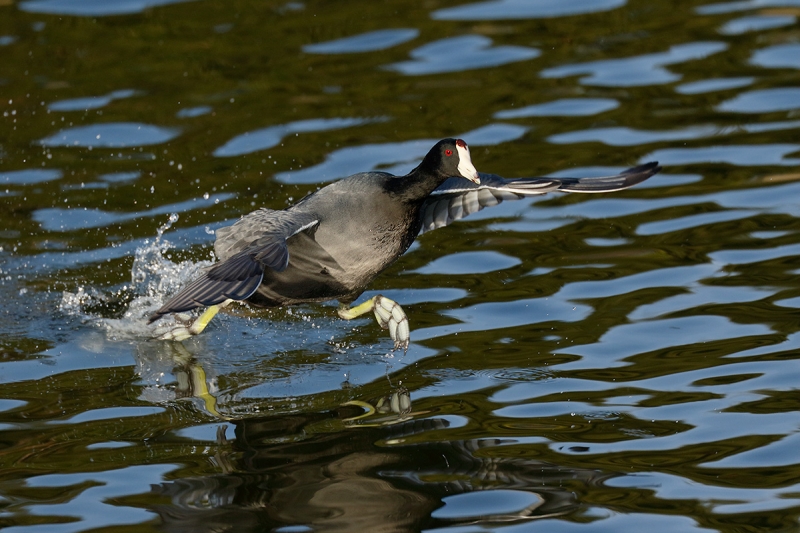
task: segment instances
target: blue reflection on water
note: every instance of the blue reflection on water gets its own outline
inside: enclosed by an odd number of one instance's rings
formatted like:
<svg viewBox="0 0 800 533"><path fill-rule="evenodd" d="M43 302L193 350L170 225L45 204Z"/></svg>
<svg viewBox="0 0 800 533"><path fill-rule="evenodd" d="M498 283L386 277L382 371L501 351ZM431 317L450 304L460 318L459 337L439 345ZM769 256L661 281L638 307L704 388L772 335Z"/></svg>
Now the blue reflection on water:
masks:
<svg viewBox="0 0 800 533"><path fill-rule="evenodd" d="M302 47L303 52L321 54L356 53L383 50L398 45L416 38L419 34L419 30L410 28L392 29L379 30L330 41L306 45Z"/></svg>
<svg viewBox="0 0 800 533"><path fill-rule="evenodd" d="M755 78L751 77L737 77L733 78L717 78L684 83L675 87L676 92L687 95L698 94L726 90L748 86L754 82Z"/></svg>
<svg viewBox="0 0 800 533"><path fill-rule="evenodd" d="M25 169L13 171L0 172L0 184L11 185L29 185L51 181L59 179L63 176L63 171L56 169Z"/></svg>
<svg viewBox="0 0 800 533"><path fill-rule="evenodd" d="M707 15L719 14L750 10L767 7L790 6L800 6L800 0L736 0L738 1L716 3L695 7L696 13Z"/></svg>
<svg viewBox="0 0 800 533"><path fill-rule="evenodd" d="M760 89L743 93L729 100L723 102L717 106L717 110L722 111L729 111L735 113L769 113L773 111L788 111L794 109L800 109L800 88L792 87L787 88L769 89Z"/></svg>
<svg viewBox="0 0 800 533"><path fill-rule="evenodd" d="M720 33L726 35L738 35L753 31L758 31L791 25L795 23L796 17L789 15L758 15L754 16L749 16L736 19L726 22L719 30Z"/></svg>
<svg viewBox="0 0 800 533"><path fill-rule="evenodd" d="M695 284L688 288L689 293L666 298L654 303L638 307L629 316L629 320L640 320L651 319L677 312L709 305L752 302L764 299L776 293L778 289L765 289L742 287L725 287L700 284Z"/></svg>
<svg viewBox="0 0 800 533"><path fill-rule="evenodd" d="M195 106L197 107L186 108L179 110L176 114L177 117L182 118L191 118L204 115L210 113L213 108L209 106Z"/></svg>
<svg viewBox="0 0 800 533"><path fill-rule="evenodd" d="M627 0L540 0L535 2L527 0L489 0L455 7L440 9L432 13L432 18L440 20L495 20L541 18L559 17L612 10L624 6Z"/></svg>
<svg viewBox="0 0 800 533"><path fill-rule="evenodd" d="M459 135L470 145L475 146L493 146L512 141L522 138L530 128L513 124L493 123Z"/></svg>
<svg viewBox="0 0 800 533"><path fill-rule="evenodd" d="M666 220L647 223L639 226L635 232L639 235L657 235L684 230L709 224L719 223L731 220L738 220L757 213L756 211L742 210L723 210L714 212L697 214L684 217L670 218Z"/></svg>
<svg viewBox="0 0 800 533"><path fill-rule="evenodd" d="M649 131L637 130L626 127L614 127L572 131L565 133L553 135L547 138L548 142L556 144L566 144L582 142L600 142L614 146L630 146L667 141L696 139L711 136L718 132L720 128L713 126L691 126L684 129L668 131Z"/></svg>
<svg viewBox="0 0 800 533"><path fill-rule="evenodd" d="M653 85L667 83L679 80L681 76L668 71L664 66L707 57L727 49L729 45L719 42L696 42L671 46L669 51L619 59L602 60L561 66L543 70L540 75L545 78L559 78L576 75L587 75L580 79L581 84L590 85L626 87Z"/></svg>
<svg viewBox="0 0 800 533"><path fill-rule="evenodd" d="M109 148L132 147L160 144L172 140L180 134L180 130L176 128L169 128L141 123L117 123L95 124L64 129L37 142L41 145L53 147L64 146Z"/></svg>
<svg viewBox="0 0 800 533"><path fill-rule="evenodd" d="M94 208L45 208L34 211L32 218L44 228L51 231L69 231L106 226L145 217L149 217L186 211L210 206L235 197L233 193L223 193L205 198L196 198L181 202L159 206L148 210L124 213L109 212Z"/></svg>
<svg viewBox="0 0 800 533"><path fill-rule="evenodd" d="M726 317L714 315L694 315L689 317L657 319L631 323L613 327L601 337L599 341L592 344L571 346L563 349L564 353L579 355L590 359L593 367L607 367L634 355L662 349L675 349L682 344L686 346L718 340L726 340L750 336L765 335L771 333L770 327L762 324L739 324Z"/></svg>
<svg viewBox="0 0 800 533"><path fill-rule="evenodd" d="M60 503L58 499L52 502L45 500L28 506L28 512L34 515L67 518L61 523L50 523L42 526L46 531L57 533L72 533L96 528L115 527L144 523L152 519L153 514L148 510L126 505L116 505L117 498L148 493L153 480L164 479L167 474L176 469L178 465L168 464L154 464L152 465L136 465L121 469L87 473L87 472L33 476L27 479L27 486L34 488L60 488L67 489L73 494L68 505ZM30 531L29 527L10 527L4 531Z"/></svg>
<svg viewBox="0 0 800 533"><path fill-rule="evenodd" d="M121 15L139 13L153 7L190 1L192 0L117 0L113 1L103 0L28 0L19 3L19 8L24 11L39 13L92 17Z"/></svg>
<svg viewBox="0 0 800 533"><path fill-rule="evenodd" d="M566 144L582 142L600 142L613 146L634 146L658 142L699 139L716 136L722 136L740 133L755 133L800 128L800 121L783 121L758 124L747 124L735 127L720 127L712 125L700 126L692 126L682 129L662 131L652 131L638 130L626 127L619 127L599 128L587 130L579 130L553 135L547 138L548 142L556 144Z"/></svg>
<svg viewBox="0 0 800 533"><path fill-rule="evenodd" d="M526 491L502 489L459 494L443 498L444 506L434 511L430 516L440 519L454 519L476 517L490 517L500 515L511 515L523 512L528 508L542 504L544 500L535 493Z"/></svg>
<svg viewBox="0 0 800 533"><path fill-rule="evenodd" d="M785 156L800 150L800 145L794 144L768 144L764 145L735 145L692 148L674 148L657 150L641 158L640 163L655 160L668 165L707 163L726 163L742 166L777 165L788 166L800 164L800 158L789 158Z"/></svg>
<svg viewBox="0 0 800 533"><path fill-rule="evenodd" d="M433 139L421 139L396 143L374 144L347 147L331 152L323 163L296 171L280 172L273 177L278 181L289 183L319 183L347 176L356 168L363 172L377 170L388 172L398 175L402 175L412 170L437 141ZM489 124L458 136L464 139L472 146L489 146L511 141L522 137L530 129L523 126L508 124Z"/></svg>
<svg viewBox="0 0 800 533"><path fill-rule="evenodd" d="M92 109L97 109L106 106L114 100L119 99L128 98L138 94L136 90L126 89L112 92L104 96L84 97L57 101L49 104L48 107L51 111L84 111Z"/></svg>
<svg viewBox="0 0 800 533"><path fill-rule="evenodd" d="M541 54L538 49L521 46L492 46L492 40L487 37L476 35L466 35L447 38L432 42L415 49L411 53L412 60L387 65L383 68L396 71L406 75L422 75L453 72L497 66L519 61L529 60L537 57Z"/></svg>
<svg viewBox="0 0 800 533"><path fill-rule="evenodd" d="M792 44L782 44L769 47L756 51L750 59L750 63L756 65L769 68L791 68L800 69L800 44L790 43Z"/></svg>
<svg viewBox="0 0 800 533"><path fill-rule="evenodd" d="M386 121L387 117L377 117L373 118L343 118L321 119L308 119L264 128L243 133L231 139L212 153L216 157L233 157L271 148L280 144L283 138L293 133L303 133L338 129L357 126L373 122Z"/></svg>
<svg viewBox="0 0 800 533"><path fill-rule="evenodd" d="M409 272L421 274L439 274L448 275L491 272L510 268L522 264L520 259L491 251L480 251L478 252L464 252L451 254L433 261L423 267Z"/></svg>
<svg viewBox="0 0 800 533"><path fill-rule="evenodd" d="M617 100L608 98L567 98L519 108L500 111L494 114L494 118L505 119L519 118L539 116L539 117L556 116L588 116L598 114L618 108L620 103Z"/></svg>

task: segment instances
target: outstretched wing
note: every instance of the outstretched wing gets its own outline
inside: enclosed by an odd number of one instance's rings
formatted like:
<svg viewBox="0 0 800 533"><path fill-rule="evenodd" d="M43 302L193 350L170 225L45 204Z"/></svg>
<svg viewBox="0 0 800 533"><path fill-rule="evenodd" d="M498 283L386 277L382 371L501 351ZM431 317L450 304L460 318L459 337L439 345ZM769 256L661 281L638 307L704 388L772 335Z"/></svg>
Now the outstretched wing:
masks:
<svg viewBox="0 0 800 533"><path fill-rule="evenodd" d="M628 169L617 175L600 177L572 178L555 178L543 177L506 179L496 175L479 173L480 185L461 178L449 178L430 195L423 205L421 212L422 226L421 233L442 227L483 209L500 203L505 200L514 200L554 191L588 193L610 192L624 189L644 181L661 170L656 161Z"/></svg>
<svg viewBox="0 0 800 533"><path fill-rule="evenodd" d="M149 323L157 320L165 314L186 311L199 307L218 304L226 300L244 300L254 293L262 281L265 268L283 272L288 265L289 259L287 239L303 231L313 230L318 224L318 220L314 215L284 211L275 211L262 209L244 217L234 225L219 230L215 247L221 261L208 269L174 296L149 318Z"/></svg>

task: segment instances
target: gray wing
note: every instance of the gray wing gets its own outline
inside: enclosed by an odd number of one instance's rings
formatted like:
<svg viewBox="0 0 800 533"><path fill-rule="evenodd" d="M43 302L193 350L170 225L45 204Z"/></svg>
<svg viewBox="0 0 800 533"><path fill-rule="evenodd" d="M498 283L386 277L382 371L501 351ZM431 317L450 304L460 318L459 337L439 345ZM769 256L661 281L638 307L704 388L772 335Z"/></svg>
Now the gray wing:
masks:
<svg viewBox="0 0 800 533"><path fill-rule="evenodd" d="M656 161L628 169L617 175L600 177L572 178L555 178L543 177L506 179L496 175L479 173L481 184L475 184L465 179L454 177L447 180L432 193L424 203L420 214L422 225L421 233L442 227L478 211L498 204L506 200L514 200L554 191L588 193L610 192L625 189L644 181L661 170Z"/></svg>
<svg viewBox="0 0 800 533"><path fill-rule="evenodd" d="M319 223L318 218L312 214L262 209L244 217L231 226L218 230L215 250L221 261L208 269L168 301L149 318L149 323L157 320L165 314L186 311L199 307L218 304L228 299L243 300L251 296L261 283L266 268L278 271L286 270L289 260L287 239L303 231L313 231Z"/></svg>

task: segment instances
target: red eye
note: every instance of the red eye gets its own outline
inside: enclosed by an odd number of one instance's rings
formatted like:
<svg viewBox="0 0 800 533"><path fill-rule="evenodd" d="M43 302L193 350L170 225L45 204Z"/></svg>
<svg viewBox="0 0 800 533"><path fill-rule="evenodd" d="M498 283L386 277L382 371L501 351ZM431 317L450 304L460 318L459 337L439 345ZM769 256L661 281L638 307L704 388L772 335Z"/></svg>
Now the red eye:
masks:
<svg viewBox="0 0 800 533"><path fill-rule="evenodd" d="M452 156L453 153L451 149L446 149L445 151L445 155L449 157Z"/></svg>

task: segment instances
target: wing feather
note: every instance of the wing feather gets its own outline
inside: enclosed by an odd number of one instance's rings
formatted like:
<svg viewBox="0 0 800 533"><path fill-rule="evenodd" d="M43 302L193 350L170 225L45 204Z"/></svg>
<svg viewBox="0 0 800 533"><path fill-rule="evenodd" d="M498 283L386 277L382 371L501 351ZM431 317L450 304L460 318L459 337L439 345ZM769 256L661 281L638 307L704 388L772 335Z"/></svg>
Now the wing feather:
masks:
<svg viewBox="0 0 800 533"><path fill-rule="evenodd" d="M656 161L626 169L618 175L598 177L571 178L538 177L528 178L506 179L496 175L479 173L480 183L476 184L461 178L450 178L434 191L425 202L420 212L423 233L444 226L481 210L498 204L506 200L518 199L555 191L566 192L589 193L611 192L628 188L647 179L661 170Z"/></svg>
<svg viewBox="0 0 800 533"><path fill-rule="evenodd" d="M287 268L289 260L287 240L301 231L314 231L320 221L314 215L287 211L260 210L244 217L232 226L219 230L215 247L221 261L208 269L174 296L149 318L150 323L166 314L187 311L198 307L219 304L228 299L241 300L249 298L257 289L263 279L265 268L280 272Z"/></svg>

